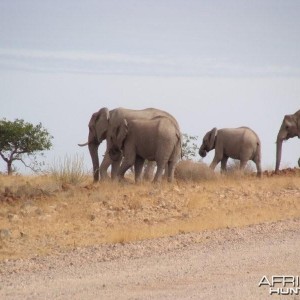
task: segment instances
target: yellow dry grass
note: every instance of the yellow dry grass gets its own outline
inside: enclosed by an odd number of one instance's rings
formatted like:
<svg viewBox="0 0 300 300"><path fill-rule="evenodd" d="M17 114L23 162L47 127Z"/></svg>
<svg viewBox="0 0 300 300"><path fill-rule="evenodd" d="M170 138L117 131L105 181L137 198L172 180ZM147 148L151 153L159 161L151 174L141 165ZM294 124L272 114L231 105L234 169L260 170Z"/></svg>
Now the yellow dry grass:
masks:
<svg viewBox="0 0 300 300"><path fill-rule="evenodd" d="M0 260L45 255L80 247L110 243L125 243L131 241L154 238L190 232L198 232L203 230L230 227L239 227L254 224L300 217L300 177L298 172L290 176L279 176L258 178L246 176L221 176L200 182L178 181L173 184L164 183L155 185L150 183L135 184L125 183L101 182L97 185L93 185L90 178L76 186L65 184L61 185L51 177L45 176L34 177L18 176L9 177L5 176L0 176Z"/></svg>

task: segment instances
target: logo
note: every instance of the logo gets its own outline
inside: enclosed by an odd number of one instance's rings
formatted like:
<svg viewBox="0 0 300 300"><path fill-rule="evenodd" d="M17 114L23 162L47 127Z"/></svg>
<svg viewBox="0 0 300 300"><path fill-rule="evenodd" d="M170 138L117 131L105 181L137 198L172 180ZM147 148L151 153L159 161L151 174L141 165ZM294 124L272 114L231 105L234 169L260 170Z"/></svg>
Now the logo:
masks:
<svg viewBox="0 0 300 300"><path fill-rule="evenodd" d="M268 278L267 276L263 276L260 281L258 285L260 287L264 286L268 286L269 288L269 294L272 295L299 295L300 293L300 276L286 275L276 275Z"/></svg>

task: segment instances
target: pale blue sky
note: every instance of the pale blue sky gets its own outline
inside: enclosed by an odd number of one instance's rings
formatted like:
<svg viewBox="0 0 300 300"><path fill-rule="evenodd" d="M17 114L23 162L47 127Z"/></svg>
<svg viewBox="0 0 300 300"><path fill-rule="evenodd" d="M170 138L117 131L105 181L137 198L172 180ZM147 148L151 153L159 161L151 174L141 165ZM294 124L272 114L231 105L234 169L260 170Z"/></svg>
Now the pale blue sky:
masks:
<svg viewBox="0 0 300 300"><path fill-rule="evenodd" d="M275 162L275 138L284 115L293 113L300 108L300 1L295 0L239 1L201 1L178 0L142 1L100 1L70 1L31 1L0 0L0 90L1 116L10 119L21 118L34 123L42 122L54 137L54 148L47 155L47 162L64 155L79 153L84 155L87 170L91 167L88 150L76 147L76 143L86 141L88 132L87 125L91 114L104 106L111 109L120 106L139 109L147 107L155 107L170 111L178 120L184 133L202 136L213 127L234 127L244 125L251 127L259 134L263 147L263 167L268 168L273 167ZM294 166L300 155L300 141L295 137L284 144L282 166ZM210 163L212 157L211 153L204 161Z"/></svg>

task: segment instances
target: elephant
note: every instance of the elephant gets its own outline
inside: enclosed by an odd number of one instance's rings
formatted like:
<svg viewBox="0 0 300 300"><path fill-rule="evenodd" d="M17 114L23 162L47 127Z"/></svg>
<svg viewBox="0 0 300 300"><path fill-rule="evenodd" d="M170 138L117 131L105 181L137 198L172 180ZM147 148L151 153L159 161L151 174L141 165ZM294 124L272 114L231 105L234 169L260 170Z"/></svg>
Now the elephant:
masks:
<svg viewBox="0 0 300 300"><path fill-rule="evenodd" d="M278 133L276 143L276 161L275 172L278 173L281 159L282 151L282 145L283 141L293 137L298 136L299 139L300 137L300 111L299 109L296 113L289 115L285 115Z"/></svg>
<svg viewBox="0 0 300 300"><path fill-rule="evenodd" d="M93 166L93 174L94 182L99 182L99 171L101 179L105 179L108 178L107 171L108 167L112 165L111 175L113 179L116 175L122 159L121 155L118 160L114 161L110 158L108 149L111 149L110 141L111 143L110 134L111 134L110 127L115 127L121 124L125 117L129 121L135 119L151 119L157 116L164 116L169 118L179 128L178 122L176 120L171 114L161 110L153 108L148 108L141 110L134 110L122 108L117 108L109 111L109 108L103 107L92 115L88 125L89 129L88 142L81 144L77 144L80 146L88 146ZM106 151L99 170L99 162L98 151L99 145L106 139L107 142ZM148 167L145 171L145 176L152 177L149 174L153 168L150 163Z"/></svg>
<svg viewBox="0 0 300 300"><path fill-rule="evenodd" d="M256 164L257 172L257 176L260 177L262 172L261 167L261 143L259 138L257 134L251 129L247 127L240 127L238 128L226 128L217 130L217 128L214 128L210 131L205 134L202 144L199 150L199 154L201 157L205 157L207 153L213 149L215 149L215 155L213 160L211 164L210 163L210 168L214 170L217 164L221 161L221 170L226 172L226 167L228 158L231 158L240 160L240 169L244 170L245 167L248 160L252 160Z"/></svg>
<svg viewBox="0 0 300 300"><path fill-rule="evenodd" d="M123 179L126 171L134 164L135 170L135 181L140 183L142 170L145 160L156 161L157 165L157 169L153 182L160 182L162 178L162 174L167 164L168 173L167 175L169 183L173 181L174 177L175 166L181 157L181 134L178 127L169 117L159 116L148 120L137 119L128 121L129 120L124 119L119 126L112 128L111 141L111 147L109 150L110 155L113 160L119 160L123 152L124 158L118 172L118 179Z"/></svg>

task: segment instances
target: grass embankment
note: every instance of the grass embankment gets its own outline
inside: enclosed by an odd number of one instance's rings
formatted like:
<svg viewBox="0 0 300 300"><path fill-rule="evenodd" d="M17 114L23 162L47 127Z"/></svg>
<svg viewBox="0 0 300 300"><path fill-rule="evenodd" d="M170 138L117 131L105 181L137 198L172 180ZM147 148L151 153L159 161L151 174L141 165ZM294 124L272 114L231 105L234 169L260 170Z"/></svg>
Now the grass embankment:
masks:
<svg viewBox="0 0 300 300"><path fill-rule="evenodd" d="M109 182L101 182L97 185L93 185L89 176L81 184L71 185L49 176L28 177L24 176L0 176L0 260L49 254L72 249L78 247L107 243L123 243L131 241L206 230L229 227L238 227L265 222L281 220L300 217L300 175L298 171L291 175L257 178L249 176L218 176L200 181L180 180L173 184L164 183L157 185L146 183L137 185L131 184L120 184Z"/></svg>

